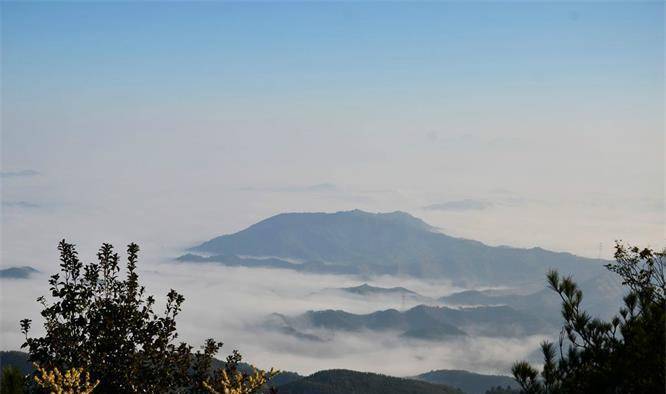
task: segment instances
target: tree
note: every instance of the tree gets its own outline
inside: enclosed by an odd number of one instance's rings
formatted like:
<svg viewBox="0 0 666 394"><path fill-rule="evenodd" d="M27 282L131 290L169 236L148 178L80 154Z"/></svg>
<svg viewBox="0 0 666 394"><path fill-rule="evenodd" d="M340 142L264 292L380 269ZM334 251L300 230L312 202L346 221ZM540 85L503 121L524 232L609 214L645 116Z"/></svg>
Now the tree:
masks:
<svg viewBox="0 0 666 394"><path fill-rule="evenodd" d="M45 335L38 338L28 337L31 321L27 319L21 321L21 327L26 337L23 347L28 349L29 360L48 370L58 369L62 371L83 368L99 383L94 393L172 392L176 391L205 392L204 382L212 378L212 358L223 345L209 338L199 351L193 352L193 348L185 343L177 341L176 319L185 298L173 289L168 293L164 313L154 311L155 300L153 296L146 296L144 286L140 285L137 267L139 247L131 243L127 249L126 277L120 278L119 257L110 244L103 244L97 254L98 262L83 265L74 246L63 240L59 243L61 273L51 276L49 281L52 303L41 297L37 300L42 303Z"/></svg>
<svg viewBox="0 0 666 394"><path fill-rule="evenodd" d="M2 369L2 375L0 378L0 394L18 394L23 393L24 377L20 370L14 366L10 365L6 366Z"/></svg>
<svg viewBox="0 0 666 394"><path fill-rule="evenodd" d="M562 315L564 322L559 341L559 354L554 344L547 342L542 343L544 362L542 372L538 371L525 362L517 362L511 370L524 393L636 393L663 392L666 375L666 363L664 353L666 349L665 331L666 327L666 289L664 277L664 259L666 251L656 252L649 248L630 247L616 242L615 262L605 265L607 269L619 275L628 292L624 299L624 305L610 322L594 318L580 308L583 294L571 277L561 278L555 270L547 274L548 286L559 295L562 301Z"/></svg>

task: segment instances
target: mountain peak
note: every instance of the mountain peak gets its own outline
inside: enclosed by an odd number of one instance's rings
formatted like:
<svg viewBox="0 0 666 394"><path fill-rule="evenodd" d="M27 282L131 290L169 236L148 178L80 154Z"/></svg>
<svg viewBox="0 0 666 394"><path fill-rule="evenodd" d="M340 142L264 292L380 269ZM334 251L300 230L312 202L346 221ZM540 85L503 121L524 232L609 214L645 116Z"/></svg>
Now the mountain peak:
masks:
<svg viewBox="0 0 666 394"><path fill-rule="evenodd" d="M345 216L360 217L372 220L386 221L404 225L412 226L426 230L432 230L434 227L404 211L382 212L374 213L357 209L349 211L340 211L335 213L335 215Z"/></svg>
<svg viewBox="0 0 666 394"><path fill-rule="evenodd" d="M27 266L22 266L20 267L11 267L3 269L0 269L0 278L23 279L29 278L31 275L41 272L33 267Z"/></svg>
<svg viewBox="0 0 666 394"><path fill-rule="evenodd" d="M553 268L567 274L574 273L584 281L602 271L602 261L582 258L566 253L555 253L540 249L528 249L492 247L476 241L451 237L436 231L430 225L406 212L373 213L357 209L332 213L282 213L263 220L237 233L219 236L191 249L191 251L209 255L271 257L299 263L286 267L307 272L324 272L367 275L395 275L455 279L459 284L478 285L491 283L506 285L541 280L547 269Z"/></svg>
<svg viewBox="0 0 666 394"><path fill-rule="evenodd" d="M333 213L318 212L314 213L296 212L278 214L263 220L237 233L220 236L191 249L195 251L213 254L224 254L273 256L322 261L330 261L332 256L328 253L313 252L312 247L325 247L327 252L340 252L351 244L370 237L383 237L383 241L396 243L410 233L428 233L434 228L419 219L400 211L385 213L372 213L356 209L349 211L340 211Z"/></svg>

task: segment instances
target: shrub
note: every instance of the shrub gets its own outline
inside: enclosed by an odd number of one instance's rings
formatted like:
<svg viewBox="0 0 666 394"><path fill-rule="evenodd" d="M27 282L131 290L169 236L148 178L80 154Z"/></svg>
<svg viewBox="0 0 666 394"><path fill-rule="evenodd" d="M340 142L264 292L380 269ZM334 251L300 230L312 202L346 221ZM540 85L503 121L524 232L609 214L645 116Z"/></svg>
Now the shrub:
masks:
<svg viewBox="0 0 666 394"><path fill-rule="evenodd" d="M51 371L79 371L82 367L94 378L99 380L95 393L161 393L179 391L203 393L208 389L203 385L213 376L212 360L223 344L212 339L207 339L201 349L194 352L192 347L182 342L177 342L176 318L182 307L185 298L173 289L168 293L164 313L154 311L155 300L153 296L145 296L145 287L140 284L137 269L139 247L135 243L128 246L125 278L120 277L119 257L110 244L103 244L99 250L96 263L82 264L74 245L62 240L59 244L61 273L49 277L50 302L43 296L37 300L42 303L45 335L36 339L29 336L31 321L27 319L21 321L21 327L26 339L23 347L28 349L30 360ZM237 358L228 358L233 363ZM227 366L235 368L235 364Z"/></svg>

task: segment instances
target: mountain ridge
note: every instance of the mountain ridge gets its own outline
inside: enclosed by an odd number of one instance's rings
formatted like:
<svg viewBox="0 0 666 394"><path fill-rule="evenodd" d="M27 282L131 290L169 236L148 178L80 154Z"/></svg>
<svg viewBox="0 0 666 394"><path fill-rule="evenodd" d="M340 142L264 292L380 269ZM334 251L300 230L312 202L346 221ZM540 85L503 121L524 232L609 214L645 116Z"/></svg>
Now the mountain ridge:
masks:
<svg viewBox="0 0 666 394"><path fill-rule="evenodd" d="M509 386L517 391L519 387L517 383L512 377L500 375L493 375L479 374L462 370L434 370L412 377L415 379L426 381L431 383L442 384L457 388L468 394L484 394L489 388L498 386L505 387Z"/></svg>
<svg viewBox="0 0 666 394"><path fill-rule="evenodd" d="M18 267L9 267L0 269L0 278L17 279L26 279L32 276L32 275L40 273L40 271L32 267L28 266L22 266Z"/></svg>
<svg viewBox="0 0 666 394"><path fill-rule="evenodd" d="M283 213L268 218L235 233L218 236L188 250L190 254L181 256L181 260L215 261L223 263L227 260L236 259L233 264L288 268L307 272L367 275L394 275L436 278L449 278L465 284L514 284L529 281L542 281L546 270L554 268L582 279L591 278L603 269L604 260L581 257L565 252L553 252L538 247L527 249L489 246L478 241L452 237L437 231L434 227L404 212L376 213L355 210L332 213ZM272 265L265 261L244 260L239 256L276 256L277 264ZM295 260L303 264L290 263Z"/></svg>
<svg viewBox="0 0 666 394"><path fill-rule="evenodd" d="M461 391L445 385L432 383L420 380L395 377L381 374L340 369L319 371L302 379L278 386L278 392L282 394L346 394L353 393L376 394L411 394L415 393L426 394L465 394Z"/></svg>
<svg viewBox="0 0 666 394"><path fill-rule="evenodd" d="M514 309L508 306L486 306L455 309L441 306L419 305L402 312L392 308L364 314L357 314L338 309L311 310L296 316L286 316L279 314L272 314L265 326L289 334L294 334L298 336L309 335L312 330L326 330L334 332L359 332L363 331L386 332L394 332L405 338L437 341L459 336L477 335L492 337L512 337L555 332L555 326L542 319Z"/></svg>

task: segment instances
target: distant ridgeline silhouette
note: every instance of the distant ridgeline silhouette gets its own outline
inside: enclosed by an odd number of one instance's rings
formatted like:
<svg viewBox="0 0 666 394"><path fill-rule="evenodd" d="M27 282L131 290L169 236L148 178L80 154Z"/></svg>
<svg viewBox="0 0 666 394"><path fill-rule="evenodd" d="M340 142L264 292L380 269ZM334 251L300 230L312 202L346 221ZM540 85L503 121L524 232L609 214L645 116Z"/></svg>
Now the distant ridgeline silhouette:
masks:
<svg viewBox="0 0 666 394"><path fill-rule="evenodd" d="M440 341L455 337L471 335L480 335L490 337L510 337L540 334L550 334L554 327L544 320L516 310L508 306L489 306L455 309L444 307L420 305L402 312L395 309L382 310L366 314L356 314L338 310L309 311L297 316L285 316L274 312L267 320L266 326L299 338L320 341L326 340L309 333L314 329L324 329L334 331L359 332L363 331L386 332L398 332L402 338L432 341Z"/></svg>
<svg viewBox="0 0 666 394"><path fill-rule="evenodd" d="M507 247L492 247L476 241L448 236L421 220L403 212L381 213L374 214L358 210L333 213L285 213L271 217L233 234L219 236L192 248L177 260L195 262L216 262L234 266L285 268L308 272L371 275L387 274L434 278L449 278L459 283L470 284L516 285L528 283L542 285L545 272L550 268L575 275L580 280L590 279L605 272L603 265L608 261L581 257L568 253L559 253L537 248L526 249Z"/></svg>
<svg viewBox="0 0 666 394"><path fill-rule="evenodd" d="M23 266L21 267L12 267L0 269L0 278L21 279L26 279L30 277L35 274L37 274L41 271L29 266Z"/></svg>

